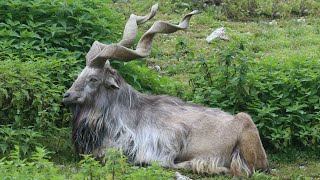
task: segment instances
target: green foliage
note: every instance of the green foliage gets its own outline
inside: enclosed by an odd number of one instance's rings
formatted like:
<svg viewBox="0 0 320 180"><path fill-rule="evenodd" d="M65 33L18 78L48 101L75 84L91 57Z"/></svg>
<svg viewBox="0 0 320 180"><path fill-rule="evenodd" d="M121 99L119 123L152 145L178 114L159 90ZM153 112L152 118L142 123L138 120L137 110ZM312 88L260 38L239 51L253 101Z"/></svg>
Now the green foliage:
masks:
<svg viewBox="0 0 320 180"><path fill-rule="evenodd" d="M258 61L254 61L254 55L245 48L246 44L241 40L237 40L220 47L212 57L208 58L198 57L190 80L192 85L194 102L206 104L214 107L218 107L233 113L241 111L245 111L252 115L266 144L271 145L278 149L282 149L292 146L299 146L316 150L319 148L320 140L319 130L320 116L319 112L320 102L319 98L320 80L319 72L320 66L319 60L313 59L293 59L290 61L280 61L270 58Z"/></svg>
<svg viewBox="0 0 320 180"><path fill-rule="evenodd" d="M114 149L110 149L107 151L107 155L103 161L105 161L104 165L98 161L90 155L82 155L83 159L79 162L80 166L80 173L73 177L75 179L118 179L122 176L127 172L128 164L126 161L127 159L126 157L122 155L122 153Z"/></svg>
<svg viewBox="0 0 320 180"><path fill-rule="evenodd" d="M156 163L154 163L150 166L148 166L144 168L143 167L137 168L139 167L132 167L131 174L129 179L133 179L150 180L171 180L175 179L172 177L174 177L173 173L162 168Z"/></svg>
<svg viewBox="0 0 320 180"><path fill-rule="evenodd" d="M56 154L59 154L59 156L54 156L53 161L63 163L68 161L72 161L76 159L76 155L69 152L73 152L73 147L70 141L71 137L69 128L61 128L53 129L45 131L37 131L35 127L30 127L18 128L6 125L8 126L0 126L0 158L3 157L8 156L11 151L15 146L19 146L21 153L21 157L26 158L31 157L33 151L35 151L37 147L42 147L45 145L47 149Z"/></svg>
<svg viewBox="0 0 320 180"><path fill-rule="evenodd" d="M105 165L95 159L90 155L82 155L83 159L79 163L79 167L75 170L70 170L64 165L60 166L61 170L48 160L48 152L43 148L36 147L34 152L32 152L32 157L23 159L21 156L21 148L18 146L15 147L7 158L0 159L0 179L62 179L133 179L173 179L173 172L168 172L158 166L156 163L151 166L145 168L141 167L131 166L127 163L127 159L121 152L114 149L107 150L107 155L105 159ZM72 173L67 171L77 171Z"/></svg>
<svg viewBox="0 0 320 180"><path fill-rule="evenodd" d="M163 93L167 94L176 95L177 93L177 89L179 89L182 85L178 82L171 79L167 77L163 77L160 75L154 72L146 66L144 62L137 61L133 61L128 63L124 63L117 61L112 61L111 66L117 69L118 69L123 78L125 78L127 82L133 86L137 90L149 93L151 92L154 94L163 94Z"/></svg>
<svg viewBox="0 0 320 180"><path fill-rule="evenodd" d="M197 8L204 9L209 12L211 11L213 16L217 18L223 19L228 18L232 19L243 20L254 19L259 17L274 18L285 18L295 16L315 15L319 15L320 9L320 5L319 1L315 0L289 0L291 1L283 0L236 0L238 1L230 0L190 0L186 2L179 0L172 0L172 1L177 9L191 9L195 7Z"/></svg>
<svg viewBox="0 0 320 180"><path fill-rule="evenodd" d="M56 155L52 156L51 160L56 163L61 163L63 164L73 162L78 162L79 158L78 154L74 153L75 152L73 144L71 142L71 128L70 127L66 128L55 128L49 129L45 131L39 131L42 133L42 137L36 141L40 144L37 146L44 147L51 152L55 154Z"/></svg>
<svg viewBox="0 0 320 180"><path fill-rule="evenodd" d="M190 81L193 88L194 95L194 101L198 103L202 103L207 104L211 106L217 106L230 112L234 112L239 109L244 109L241 107L243 104L243 99L248 92L248 86L246 80L246 76L248 69L248 52L244 51L244 44L240 43L241 44L235 43L227 45L216 51L216 53L211 59L207 59L201 56L197 57L197 64L195 64L195 70L192 74ZM199 70L201 74L198 73Z"/></svg>
<svg viewBox="0 0 320 180"><path fill-rule="evenodd" d="M319 96L320 81L319 72L320 65L319 60L309 59L293 59L289 62L275 62L267 58L265 61L260 61L261 65L256 68L257 74L252 73L247 77L252 81L255 79L259 78L260 82L252 84L251 92L250 96L252 100L248 105L248 109L254 111L257 116L258 126L270 127L261 133L268 134L270 135L266 137L278 148L282 148L293 144L315 149L319 148L320 137L319 132L320 125L319 127L320 118L319 109L320 105Z"/></svg>
<svg viewBox="0 0 320 180"><path fill-rule="evenodd" d="M145 168L141 167L131 166L127 163L127 158L119 151L115 149L108 149L106 155L103 160L105 163L104 165L99 162L89 155L82 155L84 159L80 161L80 173L73 177L73 179L172 179L173 175L171 172L168 172L161 168L156 163L151 166Z"/></svg>
<svg viewBox="0 0 320 180"><path fill-rule="evenodd" d="M23 156L24 156L31 152L35 150L36 146L39 146L38 139L42 136L40 132L35 131L31 128L21 129L16 130L11 127L5 126L1 126L0 137L0 147L1 151L0 153L0 157L2 157L2 155L8 155L9 151L18 145L20 148Z"/></svg>
<svg viewBox="0 0 320 180"><path fill-rule="evenodd" d="M70 124L66 121L62 121L62 119L69 120L64 116L69 115L64 108L63 110L61 104L62 94L66 89L66 85L70 83L71 76L74 75L73 70L77 68L77 61L72 57L67 57L63 59L48 56L46 59L40 58L25 58L26 61L22 62L18 57L12 55L12 58L0 61L0 80L1 78L0 87L1 92L0 96L1 112L0 110L1 124L12 124L16 127L33 126L37 128L46 129L52 125L60 127L68 125Z"/></svg>
<svg viewBox="0 0 320 180"><path fill-rule="evenodd" d="M45 149L37 147L35 152L32 153L32 157L29 159L22 159L20 155L20 147L15 145L15 150L11 152L10 156L8 158L4 158L0 159L0 179L37 179L41 180L52 179L65 179L64 175L58 173L58 168L54 167L53 163L47 159L48 152L45 151Z"/></svg>
<svg viewBox="0 0 320 180"><path fill-rule="evenodd" d="M80 166L80 173L75 176L74 178L77 179L105 179L108 173L108 169L103 166L100 162L95 160L92 156L93 155L82 155L83 158L84 159L79 162Z"/></svg>
<svg viewBox="0 0 320 180"><path fill-rule="evenodd" d="M46 52L46 55L51 54L58 54L66 49L72 52L77 51L81 53L85 53L96 38L107 43L114 42L119 36L120 31L116 31L119 27L121 19L120 15L114 10L110 6L108 1L96 0L93 1L89 0L82 1L74 0L69 1L57 0L40 0L32 1L11 0L0 2L1 11L0 22L1 31L0 36L5 41L0 43L7 45L7 49L14 54L19 52L19 50L32 50Z"/></svg>

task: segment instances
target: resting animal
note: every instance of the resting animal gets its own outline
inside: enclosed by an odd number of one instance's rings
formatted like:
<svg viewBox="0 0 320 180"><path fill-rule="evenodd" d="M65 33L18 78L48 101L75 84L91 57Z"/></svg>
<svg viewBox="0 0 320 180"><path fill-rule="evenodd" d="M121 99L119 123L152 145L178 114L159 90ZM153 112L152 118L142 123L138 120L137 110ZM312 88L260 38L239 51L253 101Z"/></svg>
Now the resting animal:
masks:
<svg viewBox="0 0 320 180"><path fill-rule="evenodd" d="M150 54L153 37L157 33L172 33L178 30L185 30L188 26L191 16L199 12L194 11L186 15L178 26L162 21L157 21L152 26L142 37L137 46L136 50L128 49L134 45L137 34L137 25L145 22L154 16L158 6L154 5L148 15L142 16L131 15L125 27L123 38L118 44L105 45L97 41L94 42L86 57L86 66L70 88L64 95L64 103L73 106L73 129L72 136L76 151L81 154L92 154L98 158L104 156L106 148L116 148L123 151L134 164L149 164L155 162L160 162L160 166L179 169L189 169L199 173L217 174L226 173L235 176L241 176L243 170L250 176L257 169L266 169L268 164L265 151L262 145L258 131L250 116L244 113L233 115L214 108L209 108L194 104L186 103L174 97L163 95L156 96L143 94L135 90L120 76L118 72L109 65L108 59L127 61L145 57Z"/></svg>

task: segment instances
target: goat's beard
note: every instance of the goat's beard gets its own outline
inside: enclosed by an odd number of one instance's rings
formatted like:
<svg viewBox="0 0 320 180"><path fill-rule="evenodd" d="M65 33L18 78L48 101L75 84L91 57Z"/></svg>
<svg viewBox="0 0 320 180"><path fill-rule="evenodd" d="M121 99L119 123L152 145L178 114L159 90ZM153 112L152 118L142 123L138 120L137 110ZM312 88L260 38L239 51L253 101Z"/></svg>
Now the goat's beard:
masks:
<svg viewBox="0 0 320 180"><path fill-rule="evenodd" d="M79 118L81 110L80 105L78 104L73 104L72 106L71 104L70 110L71 108L72 118L72 139L73 143L74 143L76 136L77 130L76 132L78 125L79 127L79 119L81 118Z"/></svg>
<svg viewBox="0 0 320 180"><path fill-rule="evenodd" d="M96 125L92 127L90 126L88 121L92 121L92 119L90 119L86 116L88 112L81 112L85 109L84 108L77 104L78 105L73 105L71 108L73 114L72 131L72 141L74 145L76 153L81 154L92 154L94 150L99 149L103 146L103 140L105 136L107 131L105 125L104 127L104 123L100 123L102 126L97 127L97 123ZM99 118L96 122L104 120Z"/></svg>
<svg viewBox="0 0 320 180"><path fill-rule="evenodd" d="M72 115L72 141L74 145L76 153L80 153L80 149L79 148L77 144L76 146L77 135L78 131L77 131L79 127L79 122L80 118L79 118L81 110L80 105L78 104L72 104L70 107Z"/></svg>

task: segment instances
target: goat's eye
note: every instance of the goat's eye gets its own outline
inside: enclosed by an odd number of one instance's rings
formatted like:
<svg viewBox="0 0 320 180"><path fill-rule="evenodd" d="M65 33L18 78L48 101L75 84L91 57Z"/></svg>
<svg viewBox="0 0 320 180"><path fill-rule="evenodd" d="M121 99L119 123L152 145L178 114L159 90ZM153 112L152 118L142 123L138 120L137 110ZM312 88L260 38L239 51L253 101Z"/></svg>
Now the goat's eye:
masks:
<svg viewBox="0 0 320 180"><path fill-rule="evenodd" d="M90 78L89 82L97 82L99 80L96 78L92 78L94 77Z"/></svg>

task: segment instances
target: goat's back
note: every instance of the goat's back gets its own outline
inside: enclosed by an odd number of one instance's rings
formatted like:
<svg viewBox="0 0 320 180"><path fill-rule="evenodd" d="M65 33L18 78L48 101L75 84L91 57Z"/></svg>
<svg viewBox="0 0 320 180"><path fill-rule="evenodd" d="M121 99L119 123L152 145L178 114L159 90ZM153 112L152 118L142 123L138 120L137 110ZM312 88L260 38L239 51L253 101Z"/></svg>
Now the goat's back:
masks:
<svg viewBox="0 0 320 180"><path fill-rule="evenodd" d="M159 124L165 125L161 127L170 129L180 124L188 131L186 145L186 151L178 156L178 159L185 160L191 159L196 156L196 157L203 156L204 157L209 155L220 157L229 157L232 153L233 150L236 145L237 139L244 126L242 121L235 120L234 116L215 108L209 108L197 105L185 103L175 98L167 96L162 96L161 102L156 103L156 107L148 107L154 110L152 111L146 110L152 113L155 117L156 120L154 124L159 127Z"/></svg>

